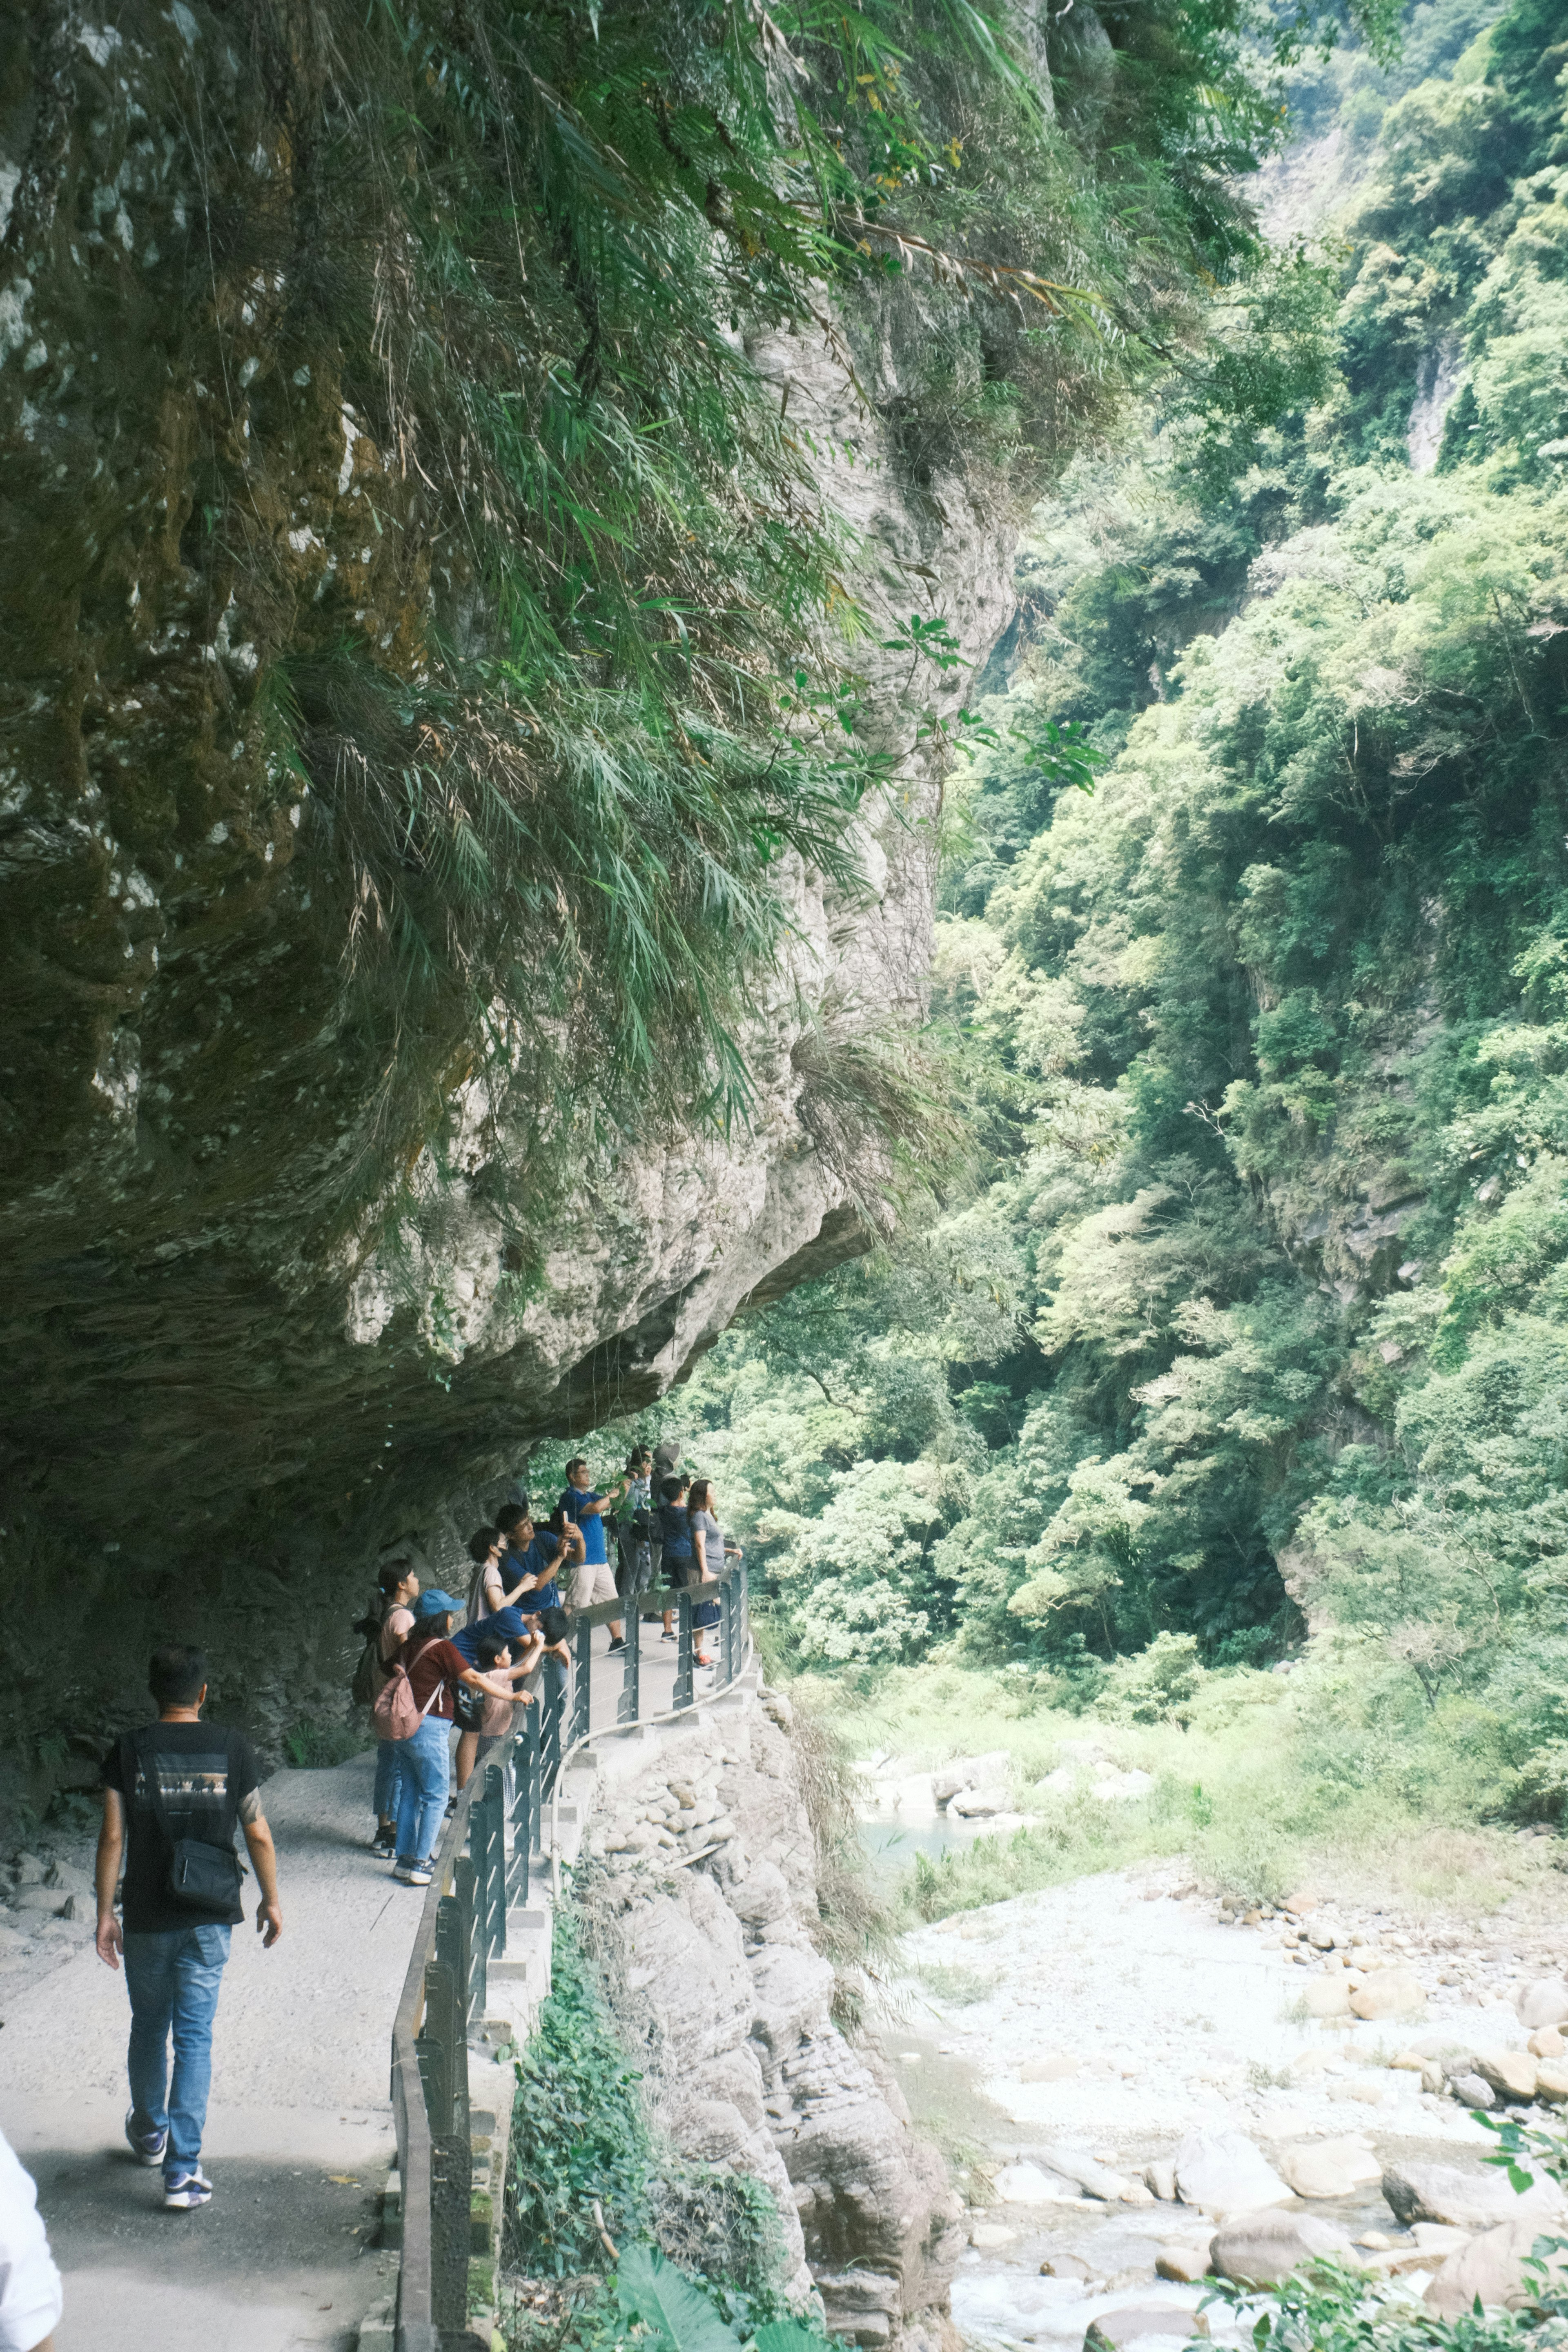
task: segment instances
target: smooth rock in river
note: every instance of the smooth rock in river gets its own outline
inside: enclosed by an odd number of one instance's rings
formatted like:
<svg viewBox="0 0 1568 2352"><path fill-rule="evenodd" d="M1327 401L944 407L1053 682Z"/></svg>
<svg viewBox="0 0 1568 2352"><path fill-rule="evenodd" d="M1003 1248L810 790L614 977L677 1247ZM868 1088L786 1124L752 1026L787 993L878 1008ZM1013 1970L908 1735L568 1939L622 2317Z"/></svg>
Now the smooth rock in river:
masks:
<svg viewBox="0 0 1568 2352"><path fill-rule="evenodd" d="M1156 2274L1163 2279L1184 2284L1197 2284L1206 2277L1210 2270L1211 2239L1206 2237L1188 2242L1173 2242L1163 2247L1155 2263Z"/></svg>
<svg viewBox="0 0 1568 2352"><path fill-rule="evenodd" d="M1236 2131L1188 2133L1176 2152L1175 2170L1178 2190L1183 2202L1202 2207L1218 2219L1289 2201L1291 2191L1248 2137Z"/></svg>
<svg viewBox="0 0 1568 2352"><path fill-rule="evenodd" d="M1297 2196L1308 2199L1336 2198L1351 2194L1356 2188L1381 2179L1382 2165L1364 2142L1343 2137L1297 2143L1273 2149L1274 2166Z"/></svg>
<svg viewBox="0 0 1568 2352"><path fill-rule="evenodd" d="M1316 2018L1351 2015L1351 1988L1342 1973L1317 1975L1307 1983L1302 1998L1308 2015Z"/></svg>
<svg viewBox="0 0 1568 2352"><path fill-rule="evenodd" d="M1534 2099L1537 2081L1537 2063L1528 2053L1510 2052L1488 2052L1476 2054L1474 2070L1501 2099L1526 2104Z"/></svg>
<svg viewBox="0 0 1568 2352"><path fill-rule="evenodd" d="M1539 2059L1555 2060L1568 2054L1568 2042L1555 2026L1546 2026L1531 2032L1527 2045L1530 2053Z"/></svg>
<svg viewBox="0 0 1568 2352"><path fill-rule="evenodd" d="M1479 2074L1468 2071L1449 2078L1449 2088L1456 2100L1471 2108L1488 2109L1496 2105L1496 2096L1491 2087Z"/></svg>
<svg viewBox="0 0 1568 2352"><path fill-rule="evenodd" d="M1427 1996L1414 1970L1398 1967L1377 1970L1350 1992L1348 2004L1352 2013L1364 2020L1381 2020L1402 2015L1425 2008Z"/></svg>
<svg viewBox="0 0 1568 2352"><path fill-rule="evenodd" d="M1561 2218L1563 2208L1562 2193L1539 2177L1523 2195L1516 2195L1503 2172L1470 2173L1442 2164L1411 2161L1385 2167L1383 2176L1383 2196L1396 2218L1407 2223L1424 2221L1472 2231L1488 2230L1505 2221L1529 2220L1540 2224Z"/></svg>
<svg viewBox="0 0 1568 2352"><path fill-rule="evenodd" d="M1557 2061L1548 2058L1537 2063L1535 2097L1543 2104L1557 2105L1568 2099L1568 2061Z"/></svg>
<svg viewBox="0 0 1568 2352"><path fill-rule="evenodd" d="M931 1774L931 1796L938 1808L945 1808L960 1791L1005 1780L1012 1769L1010 1751L998 1750L973 1757L955 1759Z"/></svg>
<svg viewBox="0 0 1568 2352"><path fill-rule="evenodd" d="M973 2225L970 2231L970 2244L981 2251L995 2250L1015 2241L1018 2233L1002 2224L983 2222Z"/></svg>
<svg viewBox="0 0 1568 2352"><path fill-rule="evenodd" d="M998 2198L1005 2203L1031 2205L1081 2201L1078 2185L1027 2160L1005 2167L995 2175L993 2185Z"/></svg>
<svg viewBox="0 0 1568 2352"><path fill-rule="evenodd" d="M1154 2159L1143 2168L1143 2180L1156 2200L1166 2202L1175 2202L1178 2194L1174 2162L1173 2158Z"/></svg>
<svg viewBox="0 0 1568 2352"><path fill-rule="evenodd" d="M1560 2026L1568 2017L1568 1982L1559 1977L1539 1979L1521 1989L1516 1999L1515 2008L1521 2023L1531 2029Z"/></svg>
<svg viewBox="0 0 1568 2352"><path fill-rule="evenodd" d="M1084 2352L1116 2352L1152 2338L1179 2339L1206 2338L1210 2329L1203 2313L1164 2304L1118 2307L1102 2313L1091 2321L1084 2337Z"/></svg>
<svg viewBox="0 0 1568 2352"><path fill-rule="evenodd" d="M1275 2285L1308 2263L1327 2258L1352 2264L1356 2259L1348 2233L1319 2217L1304 2214L1249 2213L1222 2227L1214 2237L1210 2256L1215 2272L1247 2286Z"/></svg>
<svg viewBox="0 0 1568 2352"><path fill-rule="evenodd" d="M1489 2230L1445 2260L1425 2292L1424 2303L1443 2317L1457 2318L1469 2312L1479 2296L1483 2307L1521 2309L1532 2302L1534 2291L1525 2281L1523 2266L1543 2228L1540 2220L1516 2220ZM1560 2285L1568 2271L1568 2258L1556 2254L1546 2259L1546 2276Z"/></svg>
<svg viewBox="0 0 1568 2352"><path fill-rule="evenodd" d="M966 1819L983 1819L1007 1812L1009 1805L1008 1791L1003 1787L987 1786L959 1790L949 1800L947 1810L950 1815Z"/></svg>

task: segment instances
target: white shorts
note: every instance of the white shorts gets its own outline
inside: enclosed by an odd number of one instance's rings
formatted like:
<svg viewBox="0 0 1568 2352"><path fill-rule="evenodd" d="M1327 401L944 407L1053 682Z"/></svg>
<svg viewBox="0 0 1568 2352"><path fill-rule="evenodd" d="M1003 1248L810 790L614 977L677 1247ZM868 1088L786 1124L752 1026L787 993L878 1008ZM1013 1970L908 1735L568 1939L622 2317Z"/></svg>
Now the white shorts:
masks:
<svg viewBox="0 0 1568 2352"><path fill-rule="evenodd" d="M573 1609L582 1611L601 1602L616 1601L618 1597L613 1571L607 1561L603 1563L580 1563L572 1571L569 1591L569 1601Z"/></svg>

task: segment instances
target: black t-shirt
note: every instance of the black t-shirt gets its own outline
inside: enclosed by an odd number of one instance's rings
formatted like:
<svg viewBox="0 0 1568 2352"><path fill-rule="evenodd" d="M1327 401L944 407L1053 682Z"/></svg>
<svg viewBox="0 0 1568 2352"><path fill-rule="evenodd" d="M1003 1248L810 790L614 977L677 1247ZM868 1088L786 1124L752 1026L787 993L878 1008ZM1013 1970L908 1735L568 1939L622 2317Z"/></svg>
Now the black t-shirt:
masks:
<svg viewBox="0 0 1568 2352"><path fill-rule="evenodd" d="M144 1769L155 1769L172 1838L195 1838L232 1850L236 1824L246 1801L259 1789L260 1776L255 1753L243 1736L221 1727L199 1723L160 1723L117 1741L103 1762L102 1786L118 1791L126 1803L127 1849L123 1898L123 1927L127 1933L163 1933L204 1924L237 1924L244 1916L237 1895L231 1906L205 1911L171 1900L166 1891L171 1852L144 1786ZM132 1737L140 1745L142 1769L131 1767L136 1788L127 1789L127 1754Z"/></svg>

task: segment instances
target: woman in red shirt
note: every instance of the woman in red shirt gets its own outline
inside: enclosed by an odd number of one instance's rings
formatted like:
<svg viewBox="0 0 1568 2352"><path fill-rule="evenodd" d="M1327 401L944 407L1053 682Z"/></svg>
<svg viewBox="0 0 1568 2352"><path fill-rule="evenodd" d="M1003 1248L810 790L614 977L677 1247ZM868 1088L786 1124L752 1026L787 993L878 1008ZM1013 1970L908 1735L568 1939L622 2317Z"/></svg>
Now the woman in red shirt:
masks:
<svg viewBox="0 0 1568 2352"><path fill-rule="evenodd" d="M447 1637L461 1604L447 1592L436 1589L420 1595L415 1606L415 1622L397 1660L406 1673L415 1705L422 1712L419 1726L408 1738L395 1744L402 1761L401 1801L397 1827L397 1856L393 1874L400 1884L420 1886L431 1884L430 1860L445 1817L450 1781L449 1741L453 1719L453 1693L459 1684L475 1687L494 1697L531 1704L531 1694L514 1692L513 1685L529 1671L531 1661L489 1674L478 1672Z"/></svg>

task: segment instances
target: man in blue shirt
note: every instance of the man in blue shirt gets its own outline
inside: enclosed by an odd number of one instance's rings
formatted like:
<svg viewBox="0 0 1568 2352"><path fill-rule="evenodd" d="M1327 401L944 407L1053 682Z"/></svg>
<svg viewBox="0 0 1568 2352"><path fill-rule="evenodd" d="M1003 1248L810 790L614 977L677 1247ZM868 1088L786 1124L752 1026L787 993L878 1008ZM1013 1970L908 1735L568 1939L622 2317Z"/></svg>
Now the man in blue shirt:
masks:
<svg viewBox="0 0 1568 2352"><path fill-rule="evenodd" d="M584 1560L571 1580L571 1606L578 1611L618 1599L614 1575L608 1564L604 1516L614 1508L620 1490L606 1496L591 1488L588 1465L583 1457L575 1457L566 1465L567 1486L557 1507L581 1532L584 1546ZM609 1648L613 1653L625 1647L622 1624L611 1621Z"/></svg>

